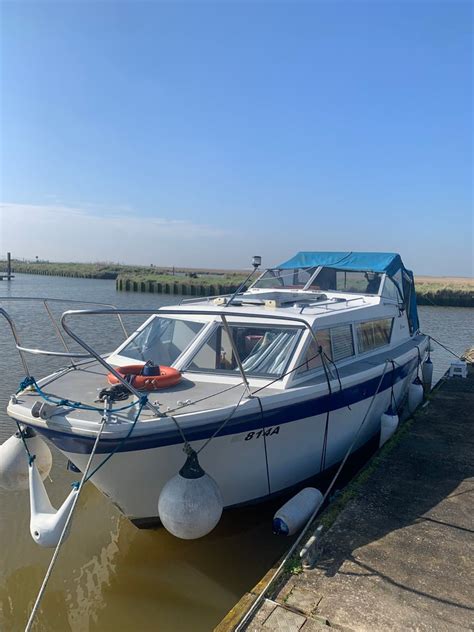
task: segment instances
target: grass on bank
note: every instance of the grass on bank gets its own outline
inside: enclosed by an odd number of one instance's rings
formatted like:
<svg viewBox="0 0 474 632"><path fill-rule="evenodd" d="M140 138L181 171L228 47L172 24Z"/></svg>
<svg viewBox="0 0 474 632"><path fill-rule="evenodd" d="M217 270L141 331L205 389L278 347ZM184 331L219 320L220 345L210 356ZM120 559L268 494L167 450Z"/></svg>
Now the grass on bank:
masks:
<svg viewBox="0 0 474 632"><path fill-rule="evenodd" d="M230 274L214 275L207 274L194 277L180 275L164 274L120 274L118 278L127 281L141 283L146 283L151 282L156 283L173 285L174 283L199 286L225 286L238 286L245 280L246 276L239 274L228 273Z"/></svg>
<svg viewBox="0 0 474 632"><path fill-rule="evenodd" d="M159 268L152 266L137 266L116 264L104 262L90 263L77 263L71 262L67 263L47 262L26 262L12 259L12 271L19 273L40 274L75 277L102 279L115 279L120 278L134 282L181 283L186 283L202 285L221 284L237 285L244 280L246 275L241 272L235 271L177 268L173 272L172 268ZM0 260L0 271L6 268L6 260Z"/></svg>
<svg viewBox="0 0 474 632"><path fill-rule="evenodd" d="M418 304L423 305L430 305L447 306L452 305L457 306L474 307L474 280L467 278L445 277L415 277L415 285Z"/></svg>
<svg viewBox="0 0 474 632"><path fill-rule="evenodd" d="M25 262L16 260L12 260L12 266L13 272L31 274L42 274L73 277L95 278L100 279L116 279L119 273L131 273L136 268L133 266L121 266L117 264L103 263L61 263L39 262ZM6 263L4 260L0 262L0 270L6 269Z"/></svg>

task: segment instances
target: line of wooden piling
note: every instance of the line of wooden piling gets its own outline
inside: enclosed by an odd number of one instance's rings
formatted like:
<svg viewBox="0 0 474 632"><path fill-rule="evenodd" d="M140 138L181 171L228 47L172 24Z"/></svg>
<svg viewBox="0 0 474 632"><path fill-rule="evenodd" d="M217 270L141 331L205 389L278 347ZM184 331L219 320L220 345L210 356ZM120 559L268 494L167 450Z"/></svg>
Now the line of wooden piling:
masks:
<svg viewBox="0 0 474 632"><path fill-rule="evenodd" d="M210 296L230 294L234 292L238 289L238 285L204 284L184 282L169 282L145 281L135 281L131 279L123 278L116 278L116 290L121 291L140 292L177 295L190 296Z"/></svg>

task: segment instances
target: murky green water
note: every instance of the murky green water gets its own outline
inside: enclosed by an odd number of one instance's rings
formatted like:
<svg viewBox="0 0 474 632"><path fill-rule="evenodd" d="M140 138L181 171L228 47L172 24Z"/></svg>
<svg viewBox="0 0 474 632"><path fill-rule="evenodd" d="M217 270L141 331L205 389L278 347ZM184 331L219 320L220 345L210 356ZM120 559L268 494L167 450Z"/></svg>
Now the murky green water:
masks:
<svg viewBox="0 0 474 632"><path fill-rule="evenodd" d="M79 502L71 533L63 548L49 584L35 629L51 632L124 631L132 630L195 631L210 631L243 593L251 587L288 546L288 542L271 535L271 518L280 501L226 513L216 530L204 539L189 542L177 540L164 531L140 531L128 522L92 485L88 483ZM0 489L0 629L5 632L22 631L53 552L35 545L29 534L29 492L8 493ZM173 302L173 296L116 293L114 282L19 275L12 283L0 282L0 295L44 296L106 302L126 307L155 307ZM440 339L460 353L472 342L473 309L422 307L419 311L423 330ZM14 425L5 412L9 395L15 391L24 374L7 325L0 318L0 443L13 433ZM30 304L4 304L16 319L24 345L61 349L45 316ZM109 350L120 342L120 328L107 317L95 317L77 324L82 333L103 351ZM53 448L54 465L47 485L53 504L60 505L77 476L65 470L65 458ZM34 357L31 361L33 375L42 376L58 366L56 360ZM433 354L436 376L440 376L450 362L449 354L438 350ZM139 322L133 317L126 323L130 330Z"/></svg>

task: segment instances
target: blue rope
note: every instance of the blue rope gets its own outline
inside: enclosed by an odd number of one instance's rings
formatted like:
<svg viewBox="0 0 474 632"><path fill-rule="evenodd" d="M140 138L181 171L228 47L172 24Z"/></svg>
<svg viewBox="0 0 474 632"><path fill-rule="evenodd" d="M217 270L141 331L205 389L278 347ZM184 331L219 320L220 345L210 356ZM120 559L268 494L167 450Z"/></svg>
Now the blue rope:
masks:
<svg viewBox="0 0 474 632"><path fill-rule="evenodd" d="M94 411L102 413L104 409L97 407L83 404L80 402L76 402L66 399L61 399L54 396L47 395L38 384L33 376L27 376L20 384L16 394L18 394L29 386L33 386L39 395L46 401L59 406L65 406L73 409ZM134 402L122 407L110 409L110 412L122 412L135 406L140 402Z"/></svg>
<svg viewBox="0 0 474 632"><path fill-rule="evenodd" d="M28 386L36 384L35 378L31 376L27 376L22 380L16 393L17 394L19 393L28 387Z"/></svg>

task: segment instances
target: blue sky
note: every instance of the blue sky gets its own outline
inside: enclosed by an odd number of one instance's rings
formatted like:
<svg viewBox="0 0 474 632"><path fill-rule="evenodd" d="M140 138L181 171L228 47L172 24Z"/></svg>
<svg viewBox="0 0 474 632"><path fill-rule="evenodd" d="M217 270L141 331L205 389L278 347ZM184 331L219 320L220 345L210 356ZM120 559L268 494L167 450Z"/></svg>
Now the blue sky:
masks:
<svg viewBox="0 0 474 632"><path fill-rule="evenodd" d="M1 4L1 185L0 252L56 260L107 260L172 265L242 267L258 252L270 266L299 250L396 250L418 274L472 275L473 256L472 193L472 6L470 2L353 1L323 2L10 2Z"/></svg>

